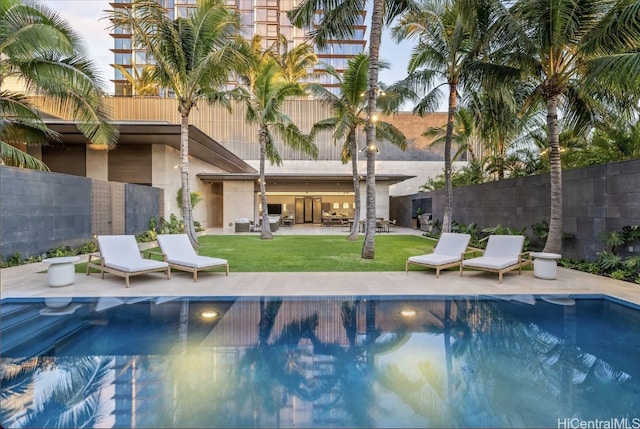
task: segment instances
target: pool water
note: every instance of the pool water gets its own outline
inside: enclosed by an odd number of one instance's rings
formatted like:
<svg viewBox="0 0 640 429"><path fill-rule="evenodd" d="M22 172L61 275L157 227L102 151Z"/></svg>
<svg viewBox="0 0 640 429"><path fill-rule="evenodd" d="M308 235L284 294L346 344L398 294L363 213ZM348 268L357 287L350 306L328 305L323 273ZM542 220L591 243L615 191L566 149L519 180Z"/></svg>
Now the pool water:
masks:
<svg viewBox="0 0 640 429"><path fill-rule="evenodd" d="M491 297L340 297L188 298L144 298L2 299L0 324L1 422L3 428L18 427L297 427L577 427L598 421L628 427L640 427L640 309L602 297L509 296Z"/></svg>

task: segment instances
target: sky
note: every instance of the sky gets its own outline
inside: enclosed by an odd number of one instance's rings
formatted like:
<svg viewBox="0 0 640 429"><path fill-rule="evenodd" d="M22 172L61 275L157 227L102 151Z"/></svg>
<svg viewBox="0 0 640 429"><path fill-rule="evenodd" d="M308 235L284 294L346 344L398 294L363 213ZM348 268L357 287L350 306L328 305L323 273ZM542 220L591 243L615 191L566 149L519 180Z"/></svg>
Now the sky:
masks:
<svg viewBox="0 0 640 429"><path fill-rule="evenodd" d="M110 81L114 76L114 70L110 65L113 61L113 55L110 50L113 46L113 41L107 29L109 23L105 18L105 10L111 10L108 0L41 0L41 2L57 12L61 17L71 24L84 40L88 57L96 63L102 78L106 81L108 94L113 94L113 85ZM387 61L391 64L391 68L380 71L380 80L386 84L390 84L405 77L407 64L410 56L411 42L405 42L399 46L386 33L382 39L380 58Z"/></svg>

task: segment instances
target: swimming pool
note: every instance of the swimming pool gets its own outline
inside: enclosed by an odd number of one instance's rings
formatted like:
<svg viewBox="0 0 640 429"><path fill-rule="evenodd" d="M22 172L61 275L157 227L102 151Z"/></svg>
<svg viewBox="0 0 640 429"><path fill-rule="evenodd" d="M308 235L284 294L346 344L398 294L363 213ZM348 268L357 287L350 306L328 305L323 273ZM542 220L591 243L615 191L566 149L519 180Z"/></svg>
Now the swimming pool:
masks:
<svg viewBox="0 0 640 429"><path fill-rule="evenodd" d="M517 296L393 297L339 297L191 298L144 298L2 299L0 324L2 427L540 427L569 428L597 422L640 428L640 343L640 310L602 297Z"/></svg>

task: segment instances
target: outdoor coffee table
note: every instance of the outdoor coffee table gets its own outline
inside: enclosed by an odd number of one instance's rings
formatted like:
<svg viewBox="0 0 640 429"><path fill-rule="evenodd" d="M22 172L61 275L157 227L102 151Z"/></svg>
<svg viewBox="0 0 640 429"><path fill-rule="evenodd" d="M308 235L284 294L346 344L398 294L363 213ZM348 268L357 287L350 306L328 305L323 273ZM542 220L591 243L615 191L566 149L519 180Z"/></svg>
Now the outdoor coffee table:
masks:
<svg viewBox="0 0 640 429"><path fill-rule="evenodd" d="M79 256L69 256L67 257L58 257L43 259L42 262L49 265L47 276L48 280L48 285L51 287L58 287L70 285L74 282L75 276L75 268L74 263L79 261Z"/></svg>
<svg viewBox="0 0 640 429"><path fill-rule="evenodd" d="M551 280L556 278L557 272L557 260L561 258L560 254L545 252L531 252L530 255L534 260L533 264L534 268L534 276L538 278Z"/></svg>

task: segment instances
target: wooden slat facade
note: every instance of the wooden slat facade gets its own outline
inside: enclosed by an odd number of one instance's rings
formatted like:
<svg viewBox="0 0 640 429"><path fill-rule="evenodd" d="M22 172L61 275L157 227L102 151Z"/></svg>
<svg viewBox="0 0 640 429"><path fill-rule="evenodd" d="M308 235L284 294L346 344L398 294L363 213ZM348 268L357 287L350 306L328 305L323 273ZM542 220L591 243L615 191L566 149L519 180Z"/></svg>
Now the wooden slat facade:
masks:
<svg viewBox="0 0 640 429"><path fill-rule="evenodd" d="M108 180L111 181L131 183L145 185L152 185L152 156L151 145L120 145L109 152L108 163Z"/></svg>

